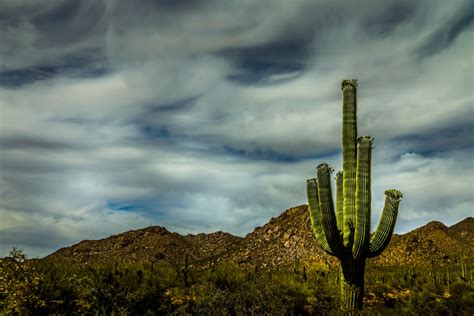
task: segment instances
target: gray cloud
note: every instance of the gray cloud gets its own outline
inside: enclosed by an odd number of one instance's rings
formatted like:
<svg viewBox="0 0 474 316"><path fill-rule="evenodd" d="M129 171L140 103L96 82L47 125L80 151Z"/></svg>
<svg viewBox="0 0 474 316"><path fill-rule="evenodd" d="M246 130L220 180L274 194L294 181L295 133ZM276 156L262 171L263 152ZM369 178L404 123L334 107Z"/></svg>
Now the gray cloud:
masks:
<svg viewBox="0 0 474 316"><path fill-rule="evenodd" d="M107 28L107 24L105 20L105 8L102 1L87 1L75 2L53 1L40 5L31 1L6 1L2 6L2 13L0 17L0 36L3 44L0 49L0 69L21 69L45 66L56 67L72 64L96 61L101 59Z"/></svg>
<svg viewBox="0 0 474 316"><path fill-rule="evenodd" d="M474 20L474 16L472 3L463 2L456 11L448 15L448 19L438 26L435 29L428 37L426 41L419 47L418 52L422 56L435 54L448 47L455 41L458 36L468 28L472 28Z"/></svg>
<svg viewBox="0 0 474 316"><path fill-rule="evenodd" d="M41 7L33 1L3 1L0 17L0 114L0 249L4 253L15 244L35 255L44 255L60 246L144 226L158 224L183 233L220 230L243 235L288 207L305 203L305 179L311 177L315 166L325 160L337 169L341 167L340 146L341 110L340 79L358 77L359 133L375 136L373 192L373 223L378 223L385 188L397 187L405 193L397 231L404 232L435 218L451 224L469 215L472 198L472 91L474 66L467 54L472 48L472 14L467 12L468 1L452 3L399 1L379 2L368 0L362 3L298 1L208 1L148 1L138 5L123 1L49 2Z"/></svg>

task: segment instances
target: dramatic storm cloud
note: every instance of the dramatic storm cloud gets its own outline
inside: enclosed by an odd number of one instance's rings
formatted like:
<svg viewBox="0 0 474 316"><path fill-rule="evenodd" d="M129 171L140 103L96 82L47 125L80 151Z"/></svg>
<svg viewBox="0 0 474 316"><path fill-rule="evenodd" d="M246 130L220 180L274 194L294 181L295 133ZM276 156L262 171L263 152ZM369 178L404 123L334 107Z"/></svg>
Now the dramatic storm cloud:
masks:
<svg viewBox="0 0 474 316"><path fill-rule="evenodd" d="M315 166L326 161L337 170L341 168L341 78L359 78L358 103L359 133L376 137L373 158L373 225L378 224L385 189L398 188L405 194L395 232L403 233L434 219L450 225L471 215L474 189L473 78L474 12L471 1L332 1L274 0L254 1L172 0L139 1L58 1L7 0L0 3L0 253L5 256L13 245L36 257L82 240L98 238L135 228L158 224L182 233L222 231L243 235L290 207L306 203L305 180L313 175Z"/></svg>

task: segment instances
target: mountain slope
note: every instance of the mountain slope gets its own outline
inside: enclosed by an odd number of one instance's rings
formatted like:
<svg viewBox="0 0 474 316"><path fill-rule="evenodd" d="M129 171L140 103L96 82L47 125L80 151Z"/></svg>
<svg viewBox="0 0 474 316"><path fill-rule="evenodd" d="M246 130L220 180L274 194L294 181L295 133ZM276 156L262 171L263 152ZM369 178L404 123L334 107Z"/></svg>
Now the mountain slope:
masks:
<svg viewBox="0 0 474 316"><path fill-rule="evenodd" d="M326 265L333 262L334 258L326 254L319 246L313 234L306 205L302 205L285 210L280 216L273 218L264 226L255 228L253 232L249 233L241 244L239 249L231 254L230 259L244 265L256 265L263 268L272 267L292 266L300 262L305 262L313 264Z"/></svg>
<svg viewBox="0 0 474 316"><path fill-rule="evenodd" d="M319 247L311 229L309 214L306 205L302 205L287 210L262 227L256 229L251 233L247 235L241 245L240 249L232 254L231 259L244 264L256 265L264 267L291 266L298 262L316 263L320 265L331 265L335 262L335 258L328 255ZM474 259L472 243L474 239L474 222L471 217L448 228L444 224L435 221L427 224L406 234L400 235L394 234L390 243L385 251L379 256L368 261L372 264L379 265L419 265L435 263L442 265L460 261L461 256L472 260Z"/></svg>
<svg viewBox="0 0 474 316"><path fill-rule="evenodd" d="M80 265L110 262L164 262L172 264L182 264L187 253L190 263L197 266L207 265L211 261L232 261L242 265L265 268L290 267L300 263L315 264L325 266L334 266L336 259L326 254L319 246L312 232L307 206L301 205L287 210L261 227L256 228L244 238L221 232L185 236L170 232L163 227L157 226L126 232L103 239L94 241L86 240L72 246L60 249L46 258ZM468 260L474 260L474 218L468 218L448 228L440 222L431 222L406 234L393 236L389 246L380 256L370 260L369 264L382 265L419 265L435 263L441 265L460 261L462 257Z"/></svg>
<svg viewBox="0 0 474 316"><path fill-rule="evenodd" d="M124 262L163 262L173 264L182 264L187 253L191 262L207 261L209 257L217 257L228 250L241 242L243 238L222 232L217 232L210 234L205 234L189 235L183 236L177 233L173 233L160 226L155 226L142 229L130 231L99 240L86 240L72 246L63 248L45 258L73 264L88 264Z"/></svg>
<svg viewBox="0 0 474 316"><path fill-rule="evenodd" d="M474 217L469 217L453 225L448 228L448 235L452 238L456 240L461 243L463 255L464 254L469 257L474 257Z"/></svg>
<svg viewBox="0 0 474 316"><path fill-rule="evenodd" d="M459 262L462 254L462 245L456 240L450 237L448 233L448 228L442 223L437 221L433 221L406 234L394 237L385 251L378 257L373 259L373 264L386 265L415 265L436 263L441 265L453 262Z"/></svg>

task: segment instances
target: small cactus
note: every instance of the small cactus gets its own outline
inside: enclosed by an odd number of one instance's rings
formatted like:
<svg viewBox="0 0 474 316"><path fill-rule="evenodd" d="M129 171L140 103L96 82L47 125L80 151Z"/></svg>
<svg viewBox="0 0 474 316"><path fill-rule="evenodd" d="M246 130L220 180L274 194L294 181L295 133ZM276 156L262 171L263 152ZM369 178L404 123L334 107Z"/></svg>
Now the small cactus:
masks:
<svg viewBox="0 0 474 316"><path fill-rule="evenodd" d="M357 87L357 80L343 80L341 85L343 93L343 125L342 134L343 156L343 171L339 171L336 175L336 205L334 210L332 195L330 176L333 170L330 166L324 163L317 166L317 178L307 180L307 191L310 215L313 231L320 245L324 251L338 258L341 264L340 275L340 280L343 310L351 312L362 308L364 285L365 259L378 256L387 246L391 238L396 220L399 205L402 195L400 191L392 189L385 191L385 203L380 224L371 236L370 231L371 207L371 154L373 139L369 136L357 137L357 101L356 97Z"/></svg>
<svg viewBox="0 0 474 316"><path fill-rule="evenodd" d="M183 274L184 286L186 288L190 287L189 286L189 284L188 279L190 270L188 264L188 254L185 255L185 260L184 265L181 270L182 274Z"/></svg>

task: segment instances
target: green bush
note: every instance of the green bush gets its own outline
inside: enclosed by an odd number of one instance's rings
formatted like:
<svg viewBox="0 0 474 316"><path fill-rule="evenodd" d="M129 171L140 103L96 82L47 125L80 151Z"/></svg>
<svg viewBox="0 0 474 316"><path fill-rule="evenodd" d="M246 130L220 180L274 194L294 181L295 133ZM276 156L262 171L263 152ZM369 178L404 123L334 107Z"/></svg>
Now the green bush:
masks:
<svg viewBox="0 0 474 316"><path fill-rule="evenodd" d="M271 271L239 266L231 263L216 265L211 268L190 268L188 282L184 286L182 268L168 265L132 264L95 266L86 268L76 268L41 260L27 260L22 251L14 250L8 258L0 259L0 313L23 315L127 314L136 315L340 315L338 275L340 271L298 266L289 270ZM429 268L369 267L366 276L365 315L471 315L474 308L474 288L470 281L461 279L462 272L458 264L449 267ZM447 283L447 270L451 281Z"/></svg>

